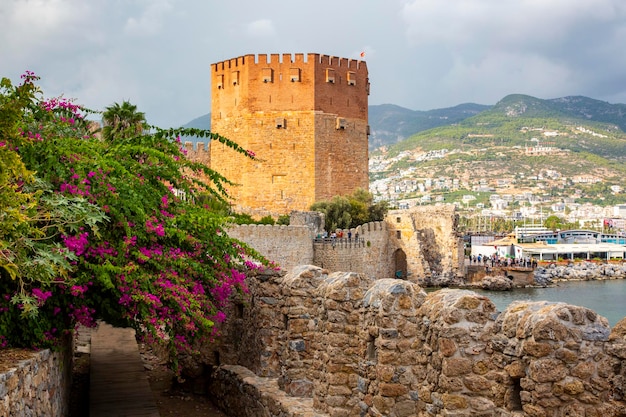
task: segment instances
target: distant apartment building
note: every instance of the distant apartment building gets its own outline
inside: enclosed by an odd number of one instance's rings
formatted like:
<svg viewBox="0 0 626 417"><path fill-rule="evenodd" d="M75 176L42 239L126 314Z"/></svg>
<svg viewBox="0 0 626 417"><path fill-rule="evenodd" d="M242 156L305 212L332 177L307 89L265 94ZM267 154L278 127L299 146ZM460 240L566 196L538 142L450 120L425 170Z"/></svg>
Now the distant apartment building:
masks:
<svg viewBox="0 0 626 417"><path fill-rule="evenodd" d="M613 207L613 215L616 217L622 218L626 218L626 204L621 204Z"/></svg>

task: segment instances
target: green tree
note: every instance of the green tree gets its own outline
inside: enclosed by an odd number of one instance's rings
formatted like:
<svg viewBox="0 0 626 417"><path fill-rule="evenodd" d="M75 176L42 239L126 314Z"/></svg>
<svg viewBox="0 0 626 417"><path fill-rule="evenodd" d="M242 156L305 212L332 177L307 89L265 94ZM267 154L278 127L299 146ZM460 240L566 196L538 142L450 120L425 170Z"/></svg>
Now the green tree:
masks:
<svg viewBox="0 0 626 417"><path fill-rule="evenodd" d="M324 213L325 217L325 227L327 231L331 232L337 229L349 229L373 221L379 221L383 220L388 210L387 202L383 201L375 203L372 194L366 190L362 189L358 189L348 196L335 196L330 200L316 202L309 208L313 211L318 211Z"/></svg>
<svg viewBox="0 0 626 417"><path fill-rule="evenodd" d="M102 115L103 129L103 139L109 141L115 138L136 136L140 135L149 128L146 122L145 113L137 111L137 106L132 104L128 101L123 101L122 104L116 103L106 108Z"/></svg>
<svg viewBox="0 0 626 417"><path fill-rule="evenodd" d="M30 295L33 281L47 286L60 279L65 279L72 268L70 263L76 259L70 254L62 254L57 244L59 234L77 231L79 227L97 233L99 224L106 219L104 212L81 196L67 196L53 192L51 183L45 181L32 170L27 169L18 150L26 148L41 140L42 136L24 128L41 115L40 109L32 107L39 90L33 83L35 76L26 72L22 86L14 87L6 77L0 83L0 169L0 279L10 283L16 289L12 296L12 302L21 304L21 314L31 319L36 316L39 301ZM0 345L7 341L7 337L0 332Z"/></svg>
<svg viewBox="0 0 626 417"><path fill-rule="evenodd" d="M544 221L544 227L549 228L547 229L553 230L562 229L564 224L561 218L555 215L549 215Z"/></svg>

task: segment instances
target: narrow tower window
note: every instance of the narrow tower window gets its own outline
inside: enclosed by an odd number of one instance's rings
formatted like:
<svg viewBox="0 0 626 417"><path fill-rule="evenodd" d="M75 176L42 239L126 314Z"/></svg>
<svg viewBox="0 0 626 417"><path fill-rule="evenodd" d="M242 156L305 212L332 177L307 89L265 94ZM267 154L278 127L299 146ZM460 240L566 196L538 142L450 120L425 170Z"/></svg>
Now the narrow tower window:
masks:
<svg viewBox="0 0 626 417"><path fill-rule="evenodd" d="M290 81L293 82L300 82L301 80L301 72L300 68L291 68L290 71Z"/></svg>
<svg viewBox="0 0 626 417"><path fill-rule="evenodd" d="M334 83L335 81L335 70L331 68L327 68L326 71L326 82L329 83Z"/></svg>
<svg viewBox="0 0 626 417"><path fill-rule="evenodd" d="M265 83L272 83L273 81L273 69L271 68L263 68L262 71L262 82Z"/></svg>
<svg viewBox="0 0 626 417"><path fill-rule="evenodd" d="M355 86L356 84L356 73L351 71L348 71L347 76L347 84L351 86Z"/></svg>

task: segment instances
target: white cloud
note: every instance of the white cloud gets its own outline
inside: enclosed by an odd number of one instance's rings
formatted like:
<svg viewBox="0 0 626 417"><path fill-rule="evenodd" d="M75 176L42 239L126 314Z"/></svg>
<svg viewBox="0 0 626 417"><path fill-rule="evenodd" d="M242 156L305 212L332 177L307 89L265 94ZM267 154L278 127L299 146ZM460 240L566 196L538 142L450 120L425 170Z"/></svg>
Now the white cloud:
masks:
<svg viewBox="0 0 626 417"><path fill-rule="evenodd" d="M11 41L5 43L4 48L10 48L14 50L49 47L67 47L67 45L59 45L57 44L74 36L78 36L78 32L89 15L89 9L82 0L10 0L4 1L0 8L0 26L5 37L11 36Z"/></svg>
<svg viewBox="0 0 626 417"><path fill-rule="evenodd" d="M19 81L19 74L28 69L41 76L41 85L46 95L76 97L80 103L96 110L126 99L138 105L152 123L164 126L179 125L210 111L210 64L245 54L319 53L357 59L364 50L371 84L370 104L391 103L421 111L471 101L490 105L513 91L545 98L579 94L603 100L626 103L626 54L622 53L626 42L626 0L361 0L320 0L295 4L286 0L239 0L228 2L193 0L0 0L0 76Z"/></svg>
<svg viewBox="0 0 626 417"><path fill-rule="evenodd" d="M169 0L151 0L145 2L146 7L141 12L140 17L128 17L124 30L128 34L134 36L151 36L160 32L163 26L164 21L167 17L169 13L173 10L173 6Z"/></svg>
<svg viewBox="0 0 626 417"><path fill-rule="evenodd" d="M249 36L254 37L269 37L274 36L276 32L272 21L268 19L261 19L252 22L248 24L246 32Z"/></svg>

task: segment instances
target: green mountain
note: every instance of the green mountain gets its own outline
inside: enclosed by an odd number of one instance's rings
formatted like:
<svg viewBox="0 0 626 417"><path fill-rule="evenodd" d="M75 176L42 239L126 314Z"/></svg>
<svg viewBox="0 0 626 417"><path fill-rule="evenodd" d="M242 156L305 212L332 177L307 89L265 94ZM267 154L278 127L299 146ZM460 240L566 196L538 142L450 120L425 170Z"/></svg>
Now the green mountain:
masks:
<svg viewBox="0 0 626 417"><path fill-rule="evenodd" d="M503 147L526 146L549 146L573 152L586 152L617 161L626 160L626 135L619 125L626 123L626 117L618 110L624 105L597 105L596 101L591 99L577 100L580 105L572 106L572 101L562 99L552 100L544 100L529 96L516 94L507 96L489 109L452 125L444 126L420 132L389 148L390 155L412 149L432 150L457 148L462 149L481 148L495 146ZM579 116L584 111L588 114L584 119ZM594 104L596 111L590 112ZM600 120L611 120L610 124Z"/></svg>
<svg viewBox="0 0 626 417"><path fill-rule="evenodd" d="M390 104L368 106L370 131L369 146L371 150L382 146L394 144L407 138L416 133L438 127L457 123L469 117L474 116L491 107L489 106L471 103L465 103L454 107L424 111L416 111Z"/></svg>
<svg viewBox="0 0 626 417"><path fill-rule="evenodd" d="M210 130L211 124L211 113L210 113L203 115L192 120L183 126L183 127L188 128L194 128L201 129Z"/></svg>
<svg viewBox="0 0 626 417"><path fill-rule="evenodd" d="M623 127L626 123L626 105L611 104L583 97L569 97L558 99L544 100L522 94L514 94L505 97L489 109L455 123L419 132L385 149L379 149L371 153L376 163L370 173L371 181L387 179L397 183L418 182L428 178L459 184L459 190L495 190L503 187L500 192L512 194L526 192L564 198L575 194L578 202L622 202L626 200L626 194L612 190L611 186L622 186L626 171L626 134Z"/></svg>
<svg viewBox="0 0 626 417"><path fill-rule="evenodd" d="M210 130L211 126L211 113L206 114L194 119L190 121L181 127L188 128L194 128L199 129ZM191 142L195 143L200 142L205 142L208 140L205 138L200 138L196 136L186 136L181 138L182 142Z"/></svg>
<svg viewBox="0 0 626 417"><path fill-rule="evenodd" d="M563 113L576 118L618 125L622 131L626 132L626 104L611 104L603 101L581 96L570 96L566 97L548 100Z"/></svg>

